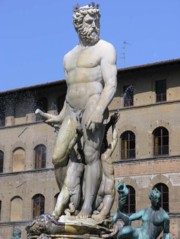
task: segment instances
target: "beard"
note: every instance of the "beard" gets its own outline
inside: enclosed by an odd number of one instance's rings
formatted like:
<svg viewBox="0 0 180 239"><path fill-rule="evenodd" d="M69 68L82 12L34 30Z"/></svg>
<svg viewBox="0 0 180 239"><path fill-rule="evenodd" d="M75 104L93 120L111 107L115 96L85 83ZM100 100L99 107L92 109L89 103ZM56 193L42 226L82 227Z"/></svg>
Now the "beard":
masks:
<svg viewBox="0 0 180 239"><path fill-rule="evenodd" d="M97 28L87 28L82 26L82 27L78 29L78 34L81 40L87 44L88 45L93 45L98 42L99 38L99 29Z"/></svg>

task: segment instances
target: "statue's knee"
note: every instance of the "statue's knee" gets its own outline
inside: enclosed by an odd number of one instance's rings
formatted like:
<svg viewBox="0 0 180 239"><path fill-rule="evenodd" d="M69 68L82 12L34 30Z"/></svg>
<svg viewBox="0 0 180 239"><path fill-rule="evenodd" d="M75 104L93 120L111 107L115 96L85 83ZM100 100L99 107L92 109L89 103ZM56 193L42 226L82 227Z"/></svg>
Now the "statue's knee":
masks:
<svg viewBox="0 0 180 239"><path fill-rule="evenodd" d="M66 159L65 154L60 153L62 154L60 154L54 153L52 157L52 163L55 165L59 163L63 163L65 160Z"/></svg>
<svg viewBox="0 0 180 239"><path fill-rule="evenodd" d="M118 238L126 238L128 235L130 238L131 234L132 236L133 230L131 226L124 226L126 227L121 228L118 234Z"/></svg>
<svg viewBox="0 0 180 239"><path fill-rule="evenodd" d="M59 159L56 154L53 154L52 159L52 163L55 164L56 164L57 161L58 163L58 159Z"/></svg>

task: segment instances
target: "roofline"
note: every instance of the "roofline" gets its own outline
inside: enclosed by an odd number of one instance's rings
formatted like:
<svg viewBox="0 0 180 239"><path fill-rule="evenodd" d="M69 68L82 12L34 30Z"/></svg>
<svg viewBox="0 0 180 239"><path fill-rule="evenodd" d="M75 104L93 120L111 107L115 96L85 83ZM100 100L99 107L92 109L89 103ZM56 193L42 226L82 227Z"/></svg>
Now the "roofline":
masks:
<svg viewBox="0 0 180 239"><path fill-rule="evenodd" d="M123 68L119 68L118 71L118 73L130 71L135 70L139 70L149 68L158 66L162 66L170 64L180 63L180 58L178 58L174 59L168 60L156 62L145 64L133 66Z"/></svg>
<svg viewBox="0 0 180 239"><path fill-rule="evenodd" d="M180 58L176 58L176 59L167 60L158 62L156 62L145 64L133 66L123 68L119 68L118 71L118 73L128 72L131 71L145 69L158 66L161 66L165 65L170 64L180 63ZM42 88L48 86L52 86L66 83L67 82L63 79L64 80L59 80L51 82L29 86L20 88L16 88L14 89L1 92L0 93L1 94L8 94L13 93L19 91L33 90L38 88Z"/></svg>
<svg viewBox="0 0 180 239"><path fill-rule="evenodd" d="M56 80L58 81L49 82L41 84L40 84L29 86L24 87L20 88L13 88L15 89L0 92L0 94L8 94L13 93L19 91L33 90L38 88L42 88L46 86L52 86L66 83L65 80Z"/></svg>

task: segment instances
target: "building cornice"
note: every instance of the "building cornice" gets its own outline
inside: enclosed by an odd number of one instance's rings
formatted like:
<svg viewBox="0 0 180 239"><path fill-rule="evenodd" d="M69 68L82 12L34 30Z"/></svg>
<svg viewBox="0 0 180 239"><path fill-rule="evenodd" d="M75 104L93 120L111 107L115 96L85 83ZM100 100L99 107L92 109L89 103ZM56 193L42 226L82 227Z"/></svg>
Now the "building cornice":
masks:
<svg viewBox="0 0 180 239"><path fill-rule="evenodd" d="M128 159L124 159L118 160L113 162L113 164L130 164L135 163L148 162L157 161L161 160L166 161L174 159L180 159L180 155L176 155L170 156L171 155L167 155L165 156L150 157L148 158L140 158Z"/></svg>
<svg viewBox="0 0 180 239"><path fill-rule="evenodd" d="M168 65L173 65L180 64L180 58L175 58L177 59L174 59L163 61L156 62L145 64L133 66L128 67L124 68L122 68L118 69L118 73L122 73L134 71L139 70L137 71L141 70L145 70L156 67L166 67Z"/></svg>
<svg viewBox="0 0 180 239"><path fill-rule="evenodd" d="M118 74L129 72L149 69L153 67L157 67L171 65L180 64L180 58L175 58L177 59L174 59L163 61L151 63L134 66L123 68L119 68L118 70ZM58 85L62 85L66 84L66 82L63 78L62 80L59 80L42 84L39 84L31 86L20 88L18 88L6 91L0 92L0 96L1 95L11 94L17 92L29 91L52 86L52 87Z"/></svg>

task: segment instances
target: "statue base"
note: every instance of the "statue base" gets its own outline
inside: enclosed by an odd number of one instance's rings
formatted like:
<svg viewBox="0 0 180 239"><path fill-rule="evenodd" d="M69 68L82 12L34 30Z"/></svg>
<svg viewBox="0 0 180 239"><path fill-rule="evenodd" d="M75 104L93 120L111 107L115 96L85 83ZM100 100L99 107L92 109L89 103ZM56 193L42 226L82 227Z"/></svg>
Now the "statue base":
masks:
<svg viewBox="0 0 180 239"><path fill-rule="evenodd" d="M30 225L26 227L27 235L27 239L68 239L72 238L77 239L89 239L108 238L108 239L112 238L116 238L116 235L118 231L118 229L115 225L113 226L110 220L105 220L102 222L96 222L92 219L90 218L84 219L82 220L73 218L71 219L66 219L65 222L60 222L55 220L53 216L45 214L46 215L42 215L34 220Z"/></svg>

